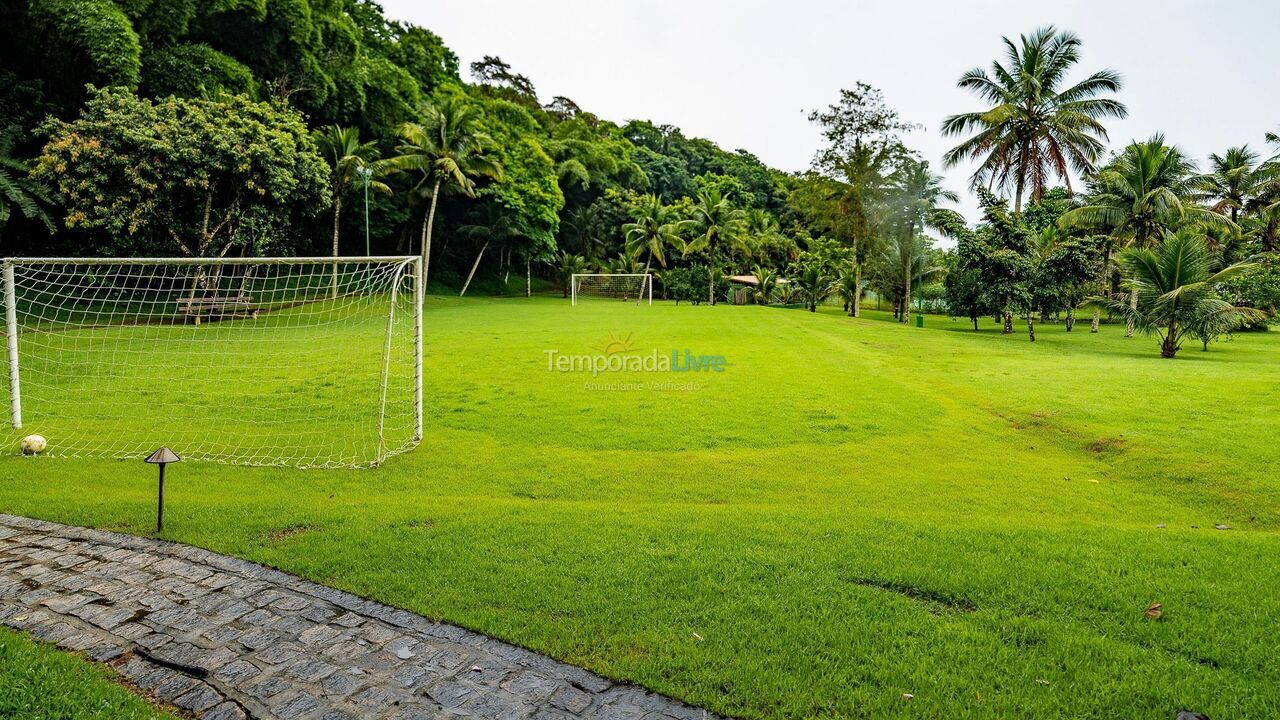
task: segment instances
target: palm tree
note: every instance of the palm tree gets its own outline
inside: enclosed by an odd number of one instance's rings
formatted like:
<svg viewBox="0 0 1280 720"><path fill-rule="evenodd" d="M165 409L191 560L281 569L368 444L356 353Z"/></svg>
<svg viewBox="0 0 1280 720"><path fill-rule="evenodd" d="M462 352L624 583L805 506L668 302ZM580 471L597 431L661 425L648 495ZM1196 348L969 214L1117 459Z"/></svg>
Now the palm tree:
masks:
<svg viewBox="0 0 1280 720"><path fill-rule="evenodd" d="M43 186L29 178L28 166L17 160L0 154L0 229L4 226L12 215L15 209L28 219L40 221L50 232L54 232L54 224L44 208L53 204L51 197Z"/></svg>
<svg viewBox="0 0 1280 720"><path fill-rule="evenodd" d="M822 263L815 262L807 262L800 265L798 273L794 280L801 297L808 306L810 312L816 312L817 305L822 303L831 293L834 288L834 282Z"/></svg>
<svg viewBox="0 0 1280 720"><path fill-rule="evenodd" d="M1076 84L1063 88L1067 72L1079 61L1080 39L1074 34L1049 26L1021 36L1018 44L1004 37L1006 61L993 61L990 73L979 68L967 71L956 84L974 92L991 106L985 109L951 116L942 123L944 136L969 136L944 156L944 167L951 168L969 159L982 161L972 178L973 186L1015 190L1014 212L1020 212L1025 191L1029 188L1033 198L1039 199L1053 177L1063 180L1070 191L1070 172L1091 173L1108 137L1102 119L1126 117L1127 111L1122 103L1102 95L1119 91L1123 83L1119 74L1109 69L1096 72Z"/></svg>
<svg viewBox="0 0 1280 720"><path fill-rule="evenodd" d="M332 228L332 257L339 257L339 231L343 197L361 172L372 173L377 152L375 142L360 143L358 128L342 128L336 125L331 125L316 131L315 138L319 149L331 166L330 189L333 207ZM368 186L382 192L390 193L390 188L380 181L368 181ZM336 298L338 289L337 266L335 262L332 279L332 295Z"/></svg>
<svg viewBox="0 0 1280 720"><path fill-rule="evenodd" d="M1090 196L1084 205L1064 213L1058 222L1063 230L1079 230L1108 233L1110 240L1105 250L1102 283L1104 289L1110 278L1110 257L1115 249L1126 247L1149 248L1182 225L1190 223L1235 226L1227 217L1194 204L1195 184L1194 166L1177 147L1166 145L1163 135L1158 134L1144 142L1133 142L1093 178ZM1097 333L1099 318L1096 310L1091 331ZM1129 325L1125 336L1132 336L1134 328Z"/></svg>
<svg viewBox="0 0 1280 720"><path fill-rule="evenodd" d="M1245 218L1242 222L1242 230L1246 235L1258 239L1262 252L1274 252L1280 249L1280 201L1261 208L1255 213Z"/></svg>
<svg viewBox="0 0 1280 720"><path fill-rule="evenodd" d="M942 187L943 177L930 172L928 163L911 160L905 163L894 176L899 209L902 214L903 229L890 243L890 251L896 251L900 256L904 293L904 309L910 305L912 273L916 271L914 258L922 257L924 247L917 237L917 231L930 227L947 227L946 222L935 222L935 218L942 220L951 220L950 214L940 218L938 204L942 199L957 203L959 199L957 194ZM909 312L902 312L901 323L909 322Z"/></svg>
<svg viewBox="0 0 1280 720"><path fill-rule="evenodd" d="M853 308L861 289L859 279L855 273L850 270L846 270L837 280L835 289L841 299L847 314L851 317L853 316Z"/></svg>
<svg viewBox="0 0 1280 720"><path fill-rule="evenodd" d="M556 269L562 285L564 299L569 297L573 275L586 272L587 263L584 257L580 255L570 253L566 251L562 251L557 257L558 264Z"/></svg>
<svg viewBox="0 0 1280 720"><path fill-rule="evenodd" d="M1260 156L1246 146L1229 148L1224 155L1210 154L1210 172L1197 177L1195 181L1196 196L1199 200L1212 203L1211 208L1218 213L1229 213L1232 222L1239 222L1240 213L1256 211L1266 204L1264 200L1280 188L1280 164L1272 163L1259 164Z"/></svg>
<svg viewBox="0 0 1280 720"><path fill-rule="evenodd" d="M1237 263L1212 274L1210 270L1211 254L1201 232L1191 226L1169 236L1158 248L1130 247L1119 256L1118 261L1137 297L1136 306L1114 297L1093 297L1091 301L1117 314L1146 334L1157 334L1161 340L1161 357L1174 358L1187 335L1202 337L1220 334L1243 324L1264 319L1266 314L1256 309L1236 307L1218 297L1212 286L1252 268L1252 263Z"/></svg>
<svg viewBox="0 0 1280 720"><path fill-rule="evenodd" d="M673 213L670 208L663 206L658 195L647 195L643 199L634 216L634 222L622 225L628 253L634 258L648 252L643 272L649 273L652 261L656 259L662 267L666 267L664 248L677 246L683 242L678 232L684 227L684 221L673 220Z"/></svg>
<svg viewBox="0 0 1280 720"><path fill-rule="evenodd" d="M758 304L766 305L771 303L779 284L779 279L777 273L771 269L756 265L753 269L753 274L757 281L756 288L754 294L755 299Z"/></svg>
<svg viewBox="0 0 1280 720"><path fill-rule="evenodd" d="M708 300L711 305L715 306L715 281L719 254L724 243L733 241L741 231L744 221L744 214L742 210L734 207L729 198L724 195L716 188L704 188L698 192L692 212L693 225L699 230L699 236L684 246L684 254L700 251L705 251L708 257Z"/></svg>
<svg viewBox="0 0 1280 720"><path fill-rule="evenodd" d="M389 172L408 172L420 175L412 191L423 193L426 187L431 186L430 204L423 220L421 239L424 285L428 270L433 226L441 187L446 183L461 190L469 197L475 197L475 178L483 176L501 180L503 172L500 163L484 154L495 145L491 138L480 129L480 113L475 107L452 95L446 95L423 105L421 111L425 121L421 123L405 123L400 127L401 142L397 149L400 154L383 162L383 168Z"/></svg>

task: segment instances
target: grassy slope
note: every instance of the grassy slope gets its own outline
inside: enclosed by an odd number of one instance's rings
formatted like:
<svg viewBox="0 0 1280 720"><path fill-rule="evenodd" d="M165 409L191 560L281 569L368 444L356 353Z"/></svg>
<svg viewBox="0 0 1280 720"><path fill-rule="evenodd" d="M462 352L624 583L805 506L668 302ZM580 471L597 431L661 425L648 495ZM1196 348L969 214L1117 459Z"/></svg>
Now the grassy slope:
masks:
<svg viewBox="0 0 1280 720"><path fill-rule="evenodd" d="M59 652L50 646L32 641L16 633L0 628L0 717L15 720L159 720L173 717L156 710L111 681L113 674L84 660Z"/></svg>
<svg viewBox="0 0 1280 720"><path fill-rule="evenodd" d="M1227 718L1280 716L1280 672L1274 662L1276 618L1280 616L1280 487L1268 474L1280 455L1273 438L1280 334L1252 335L1163 362L1153 340L1042 327L1037 344L934 317L923 331L883 321L767 308L588 305L573 309L557 299L453 300L432 297L428 311L427 440L418 450L374 471L301 471L186 464L170 473L167 536L282 567L315 579L480 630L729 714L753 717L993 717L1168 718L1184 707ZM154 476L138 462L10 459L0 459L0 510L145 534L153 521ZM726 373L696 376L697 391L587 390L583 375L547 372L544 349L592 353L612 336L630 336L638 351L681 349L725 355L733 365ZM1164 619L1149 622L1142 612L1152 602L1164 603Z"/></svg>

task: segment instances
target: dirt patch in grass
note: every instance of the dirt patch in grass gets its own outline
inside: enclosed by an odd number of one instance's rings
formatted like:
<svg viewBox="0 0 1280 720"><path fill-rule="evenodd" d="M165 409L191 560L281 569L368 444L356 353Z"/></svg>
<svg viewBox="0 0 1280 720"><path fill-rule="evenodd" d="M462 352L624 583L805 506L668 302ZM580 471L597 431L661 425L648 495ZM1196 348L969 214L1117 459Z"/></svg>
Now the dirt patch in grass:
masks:
<svg viewBox="0 0 1280 720"><path fill-rule="evenodd" d="M269 543L273 544L277 544L298 536L308 532L313 532L315 528L303 525L294 525L273 530L268 533L267 538Z"/></svg>
<svg viewBox="0 0 1280 720"><path fill-rule="evenodd" d="M1121 438L1112 438L1100 437L1090 442L1086 447L1088 451L1096 455L1112 455L1117 454L1125 450L1126 441Z"/></svg>

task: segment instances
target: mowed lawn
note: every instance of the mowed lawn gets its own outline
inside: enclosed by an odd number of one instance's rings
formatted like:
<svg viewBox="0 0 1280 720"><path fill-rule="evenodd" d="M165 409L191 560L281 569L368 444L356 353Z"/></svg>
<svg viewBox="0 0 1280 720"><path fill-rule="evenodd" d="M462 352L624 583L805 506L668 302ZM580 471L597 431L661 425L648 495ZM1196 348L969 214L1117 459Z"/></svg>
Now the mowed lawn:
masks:
<svg viewBox="0 0 1280 720"><path fill-rule="evenodd" d="M251 559L511 641L728 715L752 718L1169 718L1186 708L1218 718L1280 717L1280 485L1275 427L1280 413L1280 333L1256 333L1162 361L1153 338L1124 339L1122 328L1039 326L1034 345L985 321L981 333L944 317L930 317L925 330L896 325L879 312L855 321L829 307L818 313L774 308L596 302L573 307L558 298L431 299L426 310L426 439L419 448L374 470L301 470L188 463L172 468L166 487L166 537ZM0 511L143 534L154 529L154 471L139 461L0 458ZM621 339L637 353L723 355L729 365L722 374L549 372L546 350L590 355ZM1162 618L1144 617L1151 603L1163 604Z"/></svg>

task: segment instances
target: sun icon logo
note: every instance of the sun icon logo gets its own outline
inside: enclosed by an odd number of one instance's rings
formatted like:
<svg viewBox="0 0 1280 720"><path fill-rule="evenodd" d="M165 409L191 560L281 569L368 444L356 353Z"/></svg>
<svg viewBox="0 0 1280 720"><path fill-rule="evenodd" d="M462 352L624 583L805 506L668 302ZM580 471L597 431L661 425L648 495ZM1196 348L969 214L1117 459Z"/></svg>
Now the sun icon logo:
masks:
<svg viewBox="0 0 1280 720"><path fill-rule="evenodd" d="M609 356L632 351L634 347L632 343L632 335L629 334L621 338L616 337L611 332L608 339L602 346L598 348L604 355Z"/></svg>

